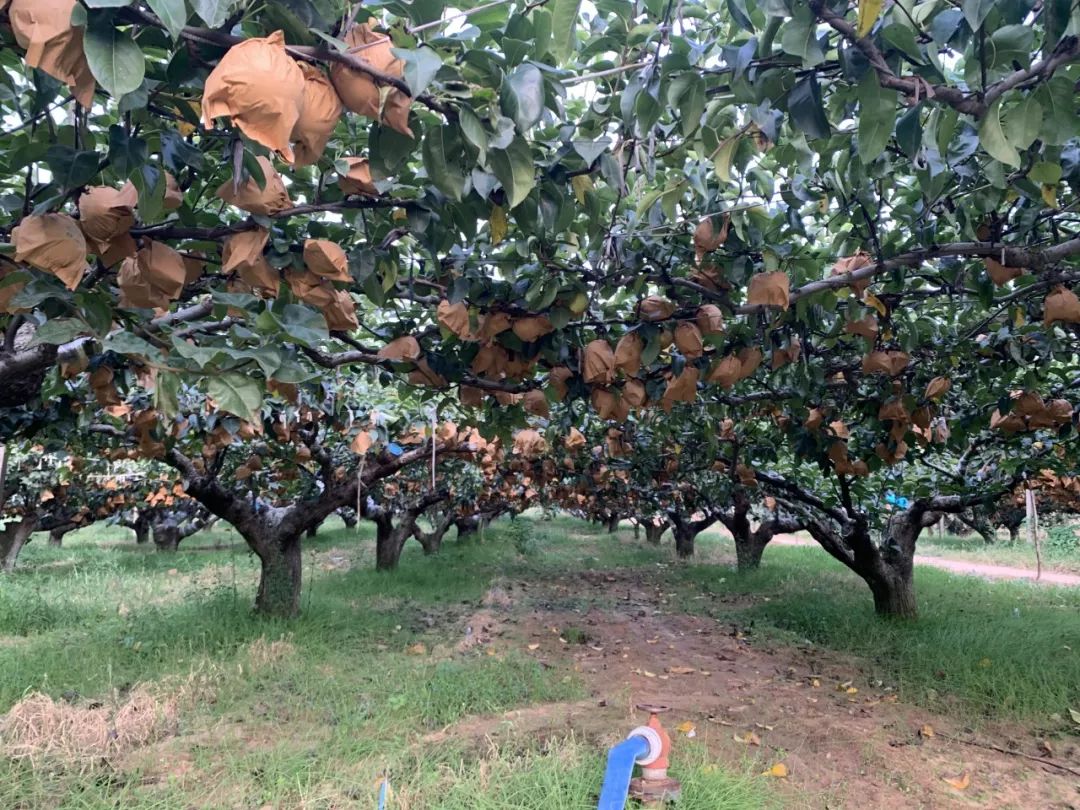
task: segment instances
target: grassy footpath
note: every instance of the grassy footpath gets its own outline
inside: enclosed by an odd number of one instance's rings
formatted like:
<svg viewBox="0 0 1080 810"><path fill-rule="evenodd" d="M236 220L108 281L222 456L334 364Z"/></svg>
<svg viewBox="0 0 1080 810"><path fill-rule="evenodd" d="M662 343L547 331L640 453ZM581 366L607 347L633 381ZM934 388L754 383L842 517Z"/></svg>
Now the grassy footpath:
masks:
<svg viewBox="0 0 1080 810"><path fill-rule="evenodd" d="M943 537L927 534L918 542L919 553L973 562L994 564L1034 569L1036 565L1034 545L1025 542L1027 533L1021 532L1024 539L1014 544L1002 539L994 544L988 545L977 535L962 537L947 535ZM1045 570L1050 570L1080 574L1080 546L1064 547L1048 542L1049 538L1042 541L1042 564Z"/></svg>
<svg viewBox="0 0 1080 810"><path fill-rule="evenodd" d="M37 541L27 548L18 573L0 583L0 711L6 711L31 689L74 703L121 701L135 683L173 684L196 698L180 715L179 734L137 755L86 770L0 762L0 808L373 807L377 775L389 771L401 807L453 810L469 808L586 808L594 806L603 766L604 747L576 737L502 747L424 742L423 737L463 718L541 703L582 699L581 686L570 670L548 669L523 656L452 652L463 624L497 576L538 577L584 563L591 567L652 563L659 553L602 542L586 549L561 523L537 525L528 557L516 554L503 526L493 528L482 545L449 543L438 558L426 559L411 548L395 575L374 573L370 531L326 530L306 547L304 615L290 624L258 620L248 611L255 580L255 564L230 533L216 532L190 538L175 556L135 548L124 532L91 529L55 550ZM771 806L761 780L717 768L699 747L689 746L680 764L686 808L706 810Z"/></svg>

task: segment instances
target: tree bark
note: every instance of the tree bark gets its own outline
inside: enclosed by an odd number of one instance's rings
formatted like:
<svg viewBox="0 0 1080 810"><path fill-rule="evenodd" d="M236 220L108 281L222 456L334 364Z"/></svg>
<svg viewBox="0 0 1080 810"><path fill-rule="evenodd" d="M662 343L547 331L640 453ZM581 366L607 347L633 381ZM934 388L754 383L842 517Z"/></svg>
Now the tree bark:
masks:
<svg viewBox="0 0 1080 810"><path fill-rule="evenodd" d="M313 525L308 528L306 532L306 537L310 539L311 538L315 538L317 535L319 527L318 525Z"/></svg>
<svg viewBox="0 0 1080 810"><path fill-rule="evenodd" d="M38 523L37 516L30 516L24 518L17 523L8 523L0 533L0 570L6 573L13 572L17 558L22 549L31 538Z"/></svg>
<svg viewBox="0 0 1080 810"><path fill-rule="evenodd" d="M689 558L694 554L695 546L695 540L697 533L685 526L676 526L674 529L675 549L678 557L683 558Z"/></svg>
<svg viewBox="0 0 1080 810"><path fill-rule="evenodd" d="M606 519L605 524L608 533L616 533L618 530L620 521L618 515L613 515Z"/></svg>
<svg viewBox="0 0 1080 810"><path fill-rule="evenodd" d="M150 539L150 526L148 518L145 514L141 514L130 526L136 534L136 544L141 545L146 544Z"/></svg>
<svg viewBox="0 0 1080 810"><path fill-rule="evenodd" d="M48 544L51 547L62 547L63 542L63 538L70 529L69 527L56 527L50 530Z"/></svg>
<svg viewBox="0 0 1080 810"><path fill-rule="evenodd" d="M158 552L164 552L173 553L177 551L181 538L181 532L179 526L172 524L157 524L153 526L153 540Z"/></svg>
<svg viewBox="0 0 1080 810"><path fill-rule="evenodd" d="M883 616L910 619L918 618L918 610L911 569L894 571L867 580L873 595L876 614Z"/></svg>
<svg viewBox="0 0 1080 810"><path fill-rule="evenodd" d="M299 615L302 578L302 548L300 536L298 535L274 537L259 543L255 551L261 562L261 571L255 606L257 612L268 617L291 618Z"/></svg>
<svg viewBox="0 0 1080 810"><path fill-rule="evenodd" d="M376 570L381 571L391 571L397 568L404 545L411 532L412 526L406 526L405 518L395 527L391 513L386 512L373 519L376 524Z"/></svg>
<svg viewBox="0 0 1080 810"><path fill-rule="evenodd" d="M433 527L431 532L423 532L418 524L414 525L413 534L421 545L425 555L431 555L439 553L443 539L450 526L454 523L453 510L447 510L442 516L433 521Z"/></svg>
<svg viewBox="0 0 1080 810"><path fill-rule="evenodd" d="M656 545L660 545L662 537L667 528L666 523L662 522L658 524L651 518L644 521L646 540L649 544Z"/></svg>

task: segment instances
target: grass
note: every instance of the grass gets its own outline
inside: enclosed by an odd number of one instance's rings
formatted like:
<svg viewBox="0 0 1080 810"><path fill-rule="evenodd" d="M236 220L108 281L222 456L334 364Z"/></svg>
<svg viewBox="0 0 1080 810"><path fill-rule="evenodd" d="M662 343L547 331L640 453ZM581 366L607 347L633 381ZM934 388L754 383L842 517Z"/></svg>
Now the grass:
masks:
<svg viewBox="0 0 1080 810"><path fill-rule="evenodd" d="M921 615L915 622L880 620L873 613L869 591L862 581L816 547L768 547L761 570L742 576L707 565L690 566L681 576L712 594L751 594L755 600L738 615L758 633L794 642L804 641L864 658L866 676L897 686L903 700L965 715L973 722L985 720L1014 720L1067 728L1069 708L1080 708L1080 588L1055 588L1010 581L991 582L925 567L916 568L916 585ZM699 550L706 554L729 541L709 533L699 540ZM723 618L731 619L731 609L724 609Z"/></svg>
<svg viewBox="0 0 1080 810"><path fill-rule="evenodd" d="M971 724L1004 719L1058 731L1068 727L1068 708L1080 708L1080 589L1055 589L1010 582L991 583L920 567L916 575L922 616L916 623L877 620L866 585L817 548L770 547L760 571L739 576L730 569L731 541L710 532L699 538L697 562L676 564L669 544L658 547L569 519L526 519L490 527L484 542L447 543L438 558L426 558L410 543L397 573L374 572L371 531L329 527L305 545L303 616L291 622L261 620L249 612L257 566L233 533L219 529L188 539L176 555L135 547L126 531L98 526L69 536L60 550L36 541L27 547L16 573L0 582L0 713L32 689L77 702L121 696L135 683L199 677L210 686L205 696L182 714L180 734L137 757L88 773L0 762L0 808L373 807L376 779L389 772L400 807L458 809L594 807L605 751L602 741L573 733L545 739L471 743L428 737L459 721L536 704L582 699L582 684L569 666L546 669L522 654L452 653L463 624L495 580L536 581L571 571L634 567L663 582L675 605L738 624L754 639L814 645L858 656L859 677L894 685L902 699L960 715ZM744 769L716 767L703 743L683 741L676 774L684 783L683 808L756 808L782 804L774 788ZM604 606L604 591L567 595L568 607ZM746 597L723 604L707 595Z"/></svg>
<svg viewBox="0 0 1080 810"><path fill-rule="evenodd" d="M374 807L377 777L389 772L400 808L584 808L594 806L606 750L597 740L573 736L502 743L428 742L424 738L466 718L584 697L581 684L571 668L545 668L523 654L452 653L462 627L496 577L538 578L569 569L653 564L659 553L632 543L582 543L580 523L560 522L491 527L484 543L448 543L438 558L424 558L413 544L392 576L374 572L371 531L330 527L305 545L303 616L292 622L261 620L250 613L257 566L232 532L216 530L186 540L177 555L136 547L127 531L97 526L68 536L59 550L36 541L27 546L16 573L0 582L0 713L34 689L77 704L121 698L135 683L182 683L196 674L209 688L182 713L179 735L104 768L82 773L59 767L0 762L0 808ZM703 746L691 746L679 766L688 808L755 808L775 805L759 778L716 767ZM531 534L527 557L513 552L510 537Z"/></svg>

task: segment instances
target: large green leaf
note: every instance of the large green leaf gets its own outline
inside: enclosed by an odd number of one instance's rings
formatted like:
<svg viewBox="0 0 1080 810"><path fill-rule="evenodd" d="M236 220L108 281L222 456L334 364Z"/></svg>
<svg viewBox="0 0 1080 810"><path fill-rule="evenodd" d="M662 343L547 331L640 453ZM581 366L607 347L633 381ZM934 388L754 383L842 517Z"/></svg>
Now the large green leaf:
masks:
<svg viewBox="0 0 1080 810"><path fill-rule="evenodd" d="M512 209L524 201L535 186L535 170L531 151L527 143L521 138L516 138L506 150L493 150L490 155L492 170L502 185L506 194L508 207Z"/></svg>
<svg viewBox="0 0 1080 810"><path fill-rule="evenodd" d="M1016 148L1009 140L1004 131L1000 117L1001 111L1001 100L1000 98L987 110L979 129L979 140L985 150L992 157L1009 166L1020 167L1020 156Z"/></svg>
<svg viewBox="0 0 1080 810"><path fill-rule="evenodd" d="M75 189L86 184L98 174L101 156L97 152L91 151L78 151L68 146L58 144L54 144L47 149L45 160L53 176L53 181L63 189Z"/></svg>
<svg viewBox="0 0 1080 810"><path fill-rule="evenodd" d="M858 153L863 163L869 163L882 154L886 147L893 132L896 120L897 92L880 87L876 71L868 70L860 81L858 88L859 111L858 130Z"/></svg>
<svg viewBox="0 0 1080 810"><path fill-rule="evenodd" d="M147 0L147 3L161 21L174 39L178 39L182 30L187 23L188 15L186 0Z"/></svg>
<svg viewBox="0 0 1080 810"><path fill-rule="evenodd" d="M92 330L83 320L76 318L55 318L45 322L37 328L29 345L47 344L60 345L68 342L81 335L89 334Z"/></svg>
<svg viewBox="0 0 1080 810"><path fill-rule="evenodd" d="M1042 127L1044 110L1034 94L1029 94L1007 111L1003 118L1003 129L1010 144L1015 148L1019 150L1027 149L1035 141Z"/></svg>
<svg viewBox="0 0 1080 810"><path fill-rule="evenodd" d="M223 25L236 5L236 0L192 0L192 5L196 13L210 28L217 28Z"/></svg>
<svg viewBox="0 0 1080 810"><path fill-rule="evenodd" d="M424 165L431 183L455 202L462 200L466 178L460 166L461 144L458 138L457 129L450 126L436 126L429 128L425 136L422 149Z"/></svg>
<svg viewBox="0 0 1080 810"><path fill-rule="evenodd" d="M259 423L261 419L261 408L263 400L263 393L257 381L243 374L234 372L226 372L210 378L207 385L207 393L214 401L219 409L242 418L250 422Z"/></svg>
<svg viewBox="0 0 1080 810"><path fill-rule="evenodd" d="M98 84L116 99L137 89L142 83L145 73L145 59L142 51L129 32L117 29L111 16L103 13L91 15L84 36L83 47L89 67Z"/></svg>
<svg viewBox="0 0 1080 810"><path fill-rule="evenodd" d="M404 78L410 89L411 93L414 97L424 92L436 74L443 64L442 60L432 48L424 47L414 50L409 50L397 48L392 49L393 54L404 62Z"/></svg>
<svg viewBox="0 0 1080 810"><path fill-rule="evenodd" d="M788 110L795 129L802 132L809 139L826 138L832 133L823 109L820 88L814 75L807 75L798 81L788 95Z"/></svg>
<svg viewBox="0 0 1080 810"><path fill-rule="evenodd" d="M160 370L156 377L154 387L154 408L167 420L172 420L179 412L179 400L180 378L175 372Z"/></svg>
<svg viewBox="0 0 1080 810"><path fill-rule="evenodd" d="M825 56L817 37L817 19L807 5L800 3L795 10L795 16L784 24L781 39L781 46L784 51L801 59L805 68L814 67L825 61Z"/></svg>
<svg viewBox="0 0 1080 810"><path fill-rule="evenodd" d="M535 65L527 63L519 66L507 76L503 83L500 95L500 104L504 114L513 120L518 131L523 134L532 128L541 119L544 108L544 90L542 73Z"/></svg>
<svg viewBox="0 0 1080 810"><path fill-rule="evenodd" d="M552 50L559 63L563 63L572 55L576 41L576 27L581 4L581 0L552 0L550 7L552 15Z"/></svg>

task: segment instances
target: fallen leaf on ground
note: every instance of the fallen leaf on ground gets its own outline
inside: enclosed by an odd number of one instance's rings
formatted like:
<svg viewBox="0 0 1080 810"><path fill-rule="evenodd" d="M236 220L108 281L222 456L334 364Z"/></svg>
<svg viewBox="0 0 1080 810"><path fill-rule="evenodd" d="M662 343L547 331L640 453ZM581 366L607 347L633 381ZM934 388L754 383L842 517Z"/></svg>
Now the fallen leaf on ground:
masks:
<svg viewBox="0 0 1080 810"><path fill-rule="evenodd" d="M528 645L527 644L527 649L531 651L538 649L540 645L537 643L533 643Z"/></svg>
<svg viewBox="0 0 1080 810"><path fill-rule="evenodd" d="M684 734L688 734L695 730L695 724L689 721L686 721L675 727L677 731Z"/></svg>
<svg viewBox="0 0 1080 810"><path fill-rule="evenodd" d="M957 777L947 777L942 780L957 790L964 790L969 787L971 779L970 772L965 771L963 774Z"/></svg>
<svg viewBox="0 0 1080 810"><path fill-rule="evenodd" d="M934 730L932 725L928 724L924 724L919 730L919 736L926 739L934 737Z"/></svg>
<svg viewBox="0 0 1080 810"><path fill-rule="evenodd" d="M1041 755L1049 757L1053 756L1054 752L1052 746L1048 740L1043 739L1039 741L1038 748Z"/></svg>
<svg viewBox="0 0 1080 810"><path fill-rule="evenodd" d="M672 675L687 675L695 673L697 671L694 667L677 666L667 667L667 672Z"/></svg>
<svg viewBox="0 0 1080 810"><path fill-rule="evenodd" d="M733 735L733 740L739 743L757 746L761 746L761 739L754 731L749 731L742 735L736 734Z"/></svg>
<svg viewBox="0 0 1080 810"><path fill-rule="evenodd" d="M788 775L788 767L783 763L776 763L769 769L764 772L760 775L781 778L786 778Z"/></svg>
<svg viewBox="0 0 1080 810"><path fill-rule="evenodd" d="M426 645L421 642L419 642L410 646L406 649L407 654L412 655L425 655L427 651Z"/></svg>

